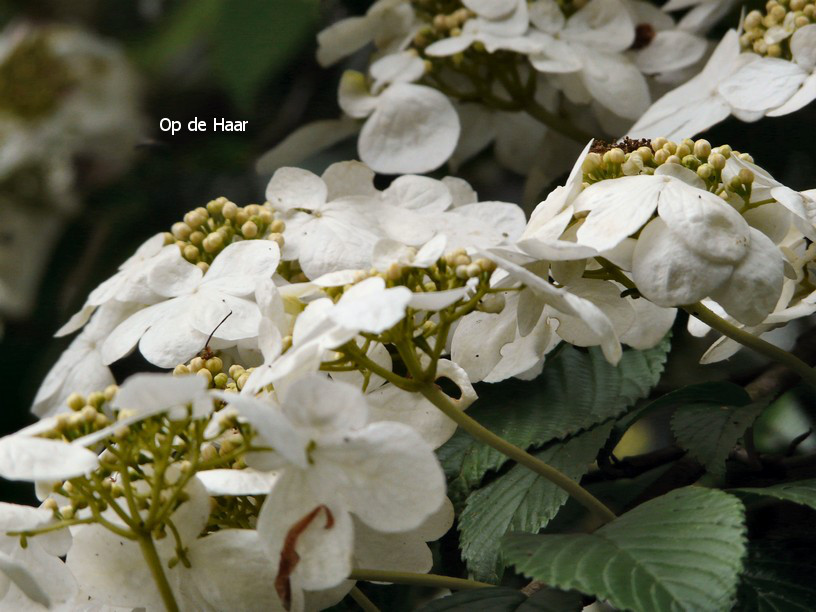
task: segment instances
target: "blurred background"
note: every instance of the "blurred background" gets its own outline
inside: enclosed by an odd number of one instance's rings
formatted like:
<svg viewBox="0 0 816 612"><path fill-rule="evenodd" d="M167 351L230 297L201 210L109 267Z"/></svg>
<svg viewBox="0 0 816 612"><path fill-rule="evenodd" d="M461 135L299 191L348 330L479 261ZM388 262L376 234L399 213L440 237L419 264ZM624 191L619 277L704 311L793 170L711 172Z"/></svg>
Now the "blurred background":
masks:
<svg viewBox="0 0 816 612"><path fill-rule="evenodd" d="M342 69L365 65L365 51L332 70L320 69L315 60L315 35L321 28L345 16L364 13L371 2L355 0L0 0L0 317L4 329L0 341L0 368L9 383L2 396L1 434L9 433L35 420L28 410L43 378L72 339L51 337L80 306L91 289L108 277L148 236L167 229L188 211L222 194L240 204L261 201L268 177L255 173L255 161L299 126L313 120L339 117L335 91ZM748 125L730 119L704 135L715 145L727 143L741 151L747 151L779 180L795 189L816 188L816 109L813 104L796 114ZM744 352L724 364L702 368L693 364L712 340L692 341L683 331L682 317L675 333L675 350L663 385L665 389L717 377L748 381L764 364ZM482 198L520 202L524 180L498 167L488 151L458 171L477 188ZM788 440L813 425L813 396L799 390L785 397L780 414L766 426L768 439ZM353 138L300 164L319 173L332 162L356 157ZM630 445L635 450L666 442L649 424ZM0 499L21 501L31 494L29 487L0 482ZM248 122L245 132L212 132L213 117ZM174 135L158 130L161 118L180 121L185 128ZM189 132L185 124L196 117L208 122L207 132ZM736 9L713 34L715 38L739 20Z"/></svg>

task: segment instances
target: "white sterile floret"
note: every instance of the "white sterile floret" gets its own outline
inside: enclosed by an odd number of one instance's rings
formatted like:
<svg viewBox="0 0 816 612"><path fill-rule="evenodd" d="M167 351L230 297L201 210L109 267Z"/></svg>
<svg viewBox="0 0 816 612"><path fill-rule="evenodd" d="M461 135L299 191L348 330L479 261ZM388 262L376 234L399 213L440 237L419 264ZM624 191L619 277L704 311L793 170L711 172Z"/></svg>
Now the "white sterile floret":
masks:
<svg viewBox="0 0 816 612"><path fill-rule="evenodd" d="M161 254L176 262L174 267L157 266L151 272L148 280L151 289L171 299L150 306L129 317L112 332L103 345L102 353L105 363L112 363L125 355L138 343L142 355L150 362L161 367L172 367L189 359L203 349L209 335L213 333L214 344L223 347L233 346L240 340L256 336L261 315L256 304L245 296L252 296L260 279L272 278L281 257L277 244L267 240L248 240L231 244L216 256L205 275L200 268L183 260L177 249Z"/></svg>
<svg viewBox="0 0 816 612"><path fill-rule="evenodd" d="M0 476L9 480L38 481L59 481L87 474L98 466L98 458L96 454L82 447L61 441L37 437L31 432L24 429L13 434L0 438Z"/></svg>
<svg viewBox="0 0 816 612"><path fill-rule="evenodd" d="M486 2L464 2L465 6L474 12L476 16L467 20L458 35L436 41L425 49L425 53L430 56L443 57L462 52L477 42L481 43L489 54L501 50L525 54L541 51L542 44L526 36L529 27L528 8L526 0L494 0Z"/></svg>
<svg viewBox="0 0 816 612"><path fill-rule="evenodd" d="M101 306L93 315L89 323L62 354L43 380L32 404L32 412L39 417L50 416L61 410L66 411L65 401L70 394L75 392L85 394L102 389L115 382L113 375L103 359L102 352L103 343L114 329L136 310L137 306L113 301Z"/></svg>
<svg viewBox="0 0 816 612"><path fill-rule="evenodd" d="M286 560L299 559L287 579L305 589L321 589L336 586L348 576L352 568L354 531L351 515L377 531L390 532L414 529L440 508L445 498L445 479L431 448L412 428L399 423L387 422L368 423L368 406L362 393L353 387L315 374L302 379L289 388L278 407L256 398L226 394L221 396L256 428L262 441L273 449L273 464L281 473L267 497L258 519L258 529L271 559L281 559L281 570Z"/></svg>
<svg viewBox="0 0 816 612"><path fill-rule="evenodd" d="M669 0L661 7L663 11L678 11L692 8L679 20L678 27L683 30L702 34L706 32L734 7L736 0Z"/></svg>
<svg viewBox="0 0 816 612"><path fill-rule="evenodd" d="M358 138L359 158L377 172L388 174L429 172L439 167L451 156L461 131L458 116L448 97L428 86L397 80L378 93L371 92L363 74L348 70L343 76L339 88L339 104L350 117L367 118ZM420 58L412 58L421 64Z"/></svg>
<svg viewBox="0 0 816 612"><path fill-rule="evenodd" d="M800 87L787 100L784 104L766 113L770 117L782 116L796 111L811 103L816 97L816 24L810 24L799 29L791 36L790 47L793 59L793 64L804 77ZM786 71L788 83L793 83L799 80L797 74ZM774 65L774 69L779 69L778 65Z"/></svg>
<svg viewBox="0 0 816 612"><path fill-rule="evenodd" d="M530 8L530 19L535 28L529 36L543 45L540 53L530 55L530 61L534 68L542 72L559 74L557 81L573 101L585 103L593 99L610 111L622 117L636 120L646 109L651 101L646 81L640 70L622 53L631 46L635 36L634 26L621 0L592 0L566 20L555 0L537 0ZM576 91L584 92L577 98Z"/></svg>

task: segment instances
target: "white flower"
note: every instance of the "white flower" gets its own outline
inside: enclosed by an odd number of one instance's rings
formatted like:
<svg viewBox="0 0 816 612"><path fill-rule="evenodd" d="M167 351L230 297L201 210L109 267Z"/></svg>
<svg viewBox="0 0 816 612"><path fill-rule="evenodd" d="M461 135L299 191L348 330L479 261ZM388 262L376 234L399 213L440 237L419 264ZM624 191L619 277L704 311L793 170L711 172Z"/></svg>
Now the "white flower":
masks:
<svg viewBox="0 0 816 612"><path fill-rule="evenodd" d="M70 394L75 392L85 394L103 389L116 381L102 357L102 347L105 340L118 325L135 311L135 306L113 301L100 307L89 323L62 354L43 380L32 404L32 412L39 417L49 416L61 410L66 410L65 401Z"/></svg>
<svg viewBox="0 0 816 612"><path fill-rule="evenodd" d="M179 263L176 267L157 266L150 271L149 282L151 289L170 298L139 311L120 324L105 341L102 351L105 362L110 363L127 354L138 341L141 353L150 362L161 367L171 367L184 362L203 349L208 336L214 331L214 345L220 341L221 346L233 346L240 340L256 336L261 317L256 303L244 297L253 294L260 279L273 277L279 261L279 250L275 242L263 240L248 240L231 244L218 254L206 274L197 267L182 260L178 250L167 252L167 256Z"/></svg>
<svg viewBox="0 0 816 612"><path fill-rule="evenodd" d="M388 174L429 172L443 164L453 152L460 133L460 126L458 116L451 102L444 94L427 86L406 82L395 82L376 95L370 94L364 75L348 70L342 77L339 92L340 105L346 113L355 118L367 118L359 136L358 149L361 160L377 172Z"/></svg>
<svg viewBox="0 0 816 612"><path fill-rule="evenodd" d="M152 268L158 265L172 266L177 265L177 258L157 257L163 249L179 248L172 245L164 247L164 234L156 234L141 245L132 256L119 266L118 272L91 291L81 310L73 315L70 320L57 331L55 336L59 337L70 334L86 324L92 313L100 306L111 301L128 302L139 304L150 304L161 300L162 296L151 290L148 281Z"/></svg>
<svg viewBox="0 0 816 612"><path fill-rule="evenodd" d="M689 32L704 33L710 29L718 20L729 12L736 3L736 0L670 0L661 7L665 11L675 11L682 10L692 7L690 11L683 16L678 25L682 29Z"/></svg>
<svg viewBox="0 0 816 612"><path fill-rule="evenodd" d="M84 448L66 442L37 437L33 431L24 429L13 434L0 438L0 476L10 480L39 481L60 481L87 474L98 466L98 458L96 454Z"/></svg>
<svg viewBox="0 0 816 612"><path fill-rule="evenodd" d="M297 259L307 277L313 279L332 271L346 269L368 268L373 246L380 237L377 216L377 193L372 184L373 173L363 165L354 162L331 165L321 178L307 171L294 168L281 168L273 176L266 190L267 200L285 213L286 228L284 232L285 244L282 255L284 260Z"/></svg>
<svg viewBox="0 0 816 612"><path fill-rule="evenodd" d="M584 103L592 99L619 116L632 119L639 117L647 108L650 100L647 84L641 72L621 53L631 46L635 36L634 27L623 4L618 0L592 0L566 20L555 0L539 0L531 6L530 20L536 29L529 36L542 43L543 52L530 55L530 62L537 71L560 74L557 81L571 100Z"/></svg>
<svg viewBox="0 0 816 612"><path fill-rule="evenodd" d="M780 116L797 111L816 99L816 24L811 24L798 29L791 38L790 45L794 65L806 76L799 89L782 105L766 113L767 116ZM787 77L789 82L795 82L799 79L795 74ZM773 68L778 68L775 64Z"/></svg>
<svg viewBox="0 0 816 612"><path fill-rule="evenodd" d="M404 531L416 528L440 507L445 497L444 476L430 446L410 427L398 423L382 422L368 424L368 407L362 393L349 385L313 375L293 384L284 396L280 408L251 397L226 394L221 396L257 429L262 440L274 449L271 464L282 472L267 497L258 520L258 529L271 559L280 559L280 570L291 569L285 577L302 588L315 590L336 586L348 576L352 568L354 530L351 514L373 529L386 532Z"/></svg>
<svg viewBox="0 0 816 612"><path fill-rule="evenodd" d="M425 53L430 56L443 57L463 52L476 42L482 43L489 54L501 50L525 54L536 52L542 50L542 44L526 36L529 26L527 0L501 0L464 2L465 6L476 13L476 17L468 19L461 29L461 34L434 42L425 49Z"/></svg>

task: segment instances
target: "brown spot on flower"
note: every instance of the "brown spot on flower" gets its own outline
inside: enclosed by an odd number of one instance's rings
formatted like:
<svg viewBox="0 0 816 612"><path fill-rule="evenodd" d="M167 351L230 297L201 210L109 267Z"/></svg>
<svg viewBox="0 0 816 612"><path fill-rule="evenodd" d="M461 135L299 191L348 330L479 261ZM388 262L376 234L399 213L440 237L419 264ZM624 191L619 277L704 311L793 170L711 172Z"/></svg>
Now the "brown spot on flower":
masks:
<svg viewBox="0 0 816 612"><path fill-rule="evenodd" d="M293 525L286 534L281 552L277 576L275 580L275 589L286 610L290 610L291 600L291 575L299 562L300 558L295 549L299 537L315 519L322 509L326 512L326 520L325 529L331 529L334 524L334 518L329 508L322 504L316 507Z"/></svg>
<svg viewBox="0 0 816 612"><path fill-rule="evenodd" d="M613 148L620 148L625 153L630 153L643 146L650 147L650 141L647 139L632 139L628 137L624 137L624 138L616 142L615 141L609 142L599 139L594 140L589 152L601 154L602 155L606 152Z"/></svg>
<svg viewBox="0 0 816 612"><path fill-rule="evenodd" d="M635 28L635 38L631 48L633 50L637 50L642 49L648 46L656 36L656 32L653 26L647 23L637 24Z"/></svg>

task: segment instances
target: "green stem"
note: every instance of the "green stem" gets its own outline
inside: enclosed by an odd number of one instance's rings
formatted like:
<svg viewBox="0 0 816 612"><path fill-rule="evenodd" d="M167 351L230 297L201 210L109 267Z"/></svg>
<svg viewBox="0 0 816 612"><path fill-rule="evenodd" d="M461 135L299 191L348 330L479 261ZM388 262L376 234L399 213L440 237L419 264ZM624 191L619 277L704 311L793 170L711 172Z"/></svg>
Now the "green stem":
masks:
<svg viewBox="0 0 816 612"><path fill-rule="evenodd" d="M464 579L438 575L408 572L396 572L384 570L364 569L356 569L351 572L350 579L355 580L378 582L384 582L401 584L443 588L448 588L454 590L460 590L491 587L495 586L487 583Z"/></svg>
<svg viewBox="0 0 816 612"><path fill-rule="evenodd" d="M178 612L179 608L169 583L163 570L162 563L159 557L152 539L149 534L139 533L137 539L142 553L160 593L163 602L168 612Z"/></svg>
<svg viewBox="0 0 816 612"><path fill-rule="evenodd" d="M816 370L792 354L734 325L722 318L700 303L682 307L690 314L724 335L749 348L789 368L798 374L803 381L812 387L816 389Z"/></svg>
<svg viewBox="0 0 816 612"><path fill-rule="evenodd" d="M421 386L420 392L432 403L464 430L478 440L490 446L510 458L530 469L565 491L583 506L595 514L605 523L615 519L616 515L604 504L576 482L558 470L497 435L467 415L456 407L445 394L432 383Z"/></svg>
<svg viewBox="0 0 816 612"><path fill-rule="evenodd" d="M349 593L352 598L360 607L365 612L380 612L380 610L359 588L354 586Z"/></svg>

